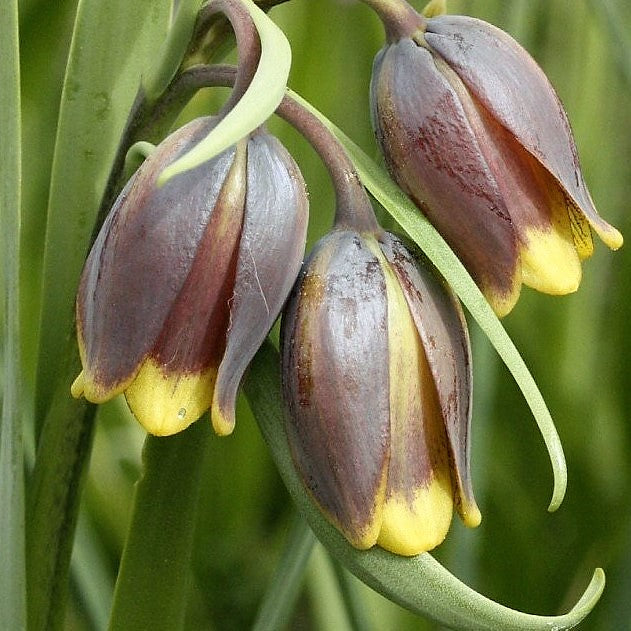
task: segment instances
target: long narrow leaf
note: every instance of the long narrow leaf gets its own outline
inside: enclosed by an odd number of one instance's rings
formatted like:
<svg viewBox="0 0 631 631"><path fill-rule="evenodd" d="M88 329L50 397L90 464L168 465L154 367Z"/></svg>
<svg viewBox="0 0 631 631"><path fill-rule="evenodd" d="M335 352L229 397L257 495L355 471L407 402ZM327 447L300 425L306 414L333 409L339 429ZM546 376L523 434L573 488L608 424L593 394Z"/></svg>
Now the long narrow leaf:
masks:
<svg viewBox="0 0 631 631"><path fill-rule="evenodd" d="M3 356L2 412L0 430L0 529L0 629L24 629L25 623L24 511L22 423L19 299L19 259L21 160L20 135L20 85L18 41L18 13L17 0L10 1L5 4L0 25L0 40L2 47L0 58L0 165L0 237L2 245L0 287L4 293L2 326Z"/></svg>
<svg viewBox="0 0 631 631"><path fill-rule="evenodd" d="M181 433L167 437L148 436L143 451L143 474L136 487L133 514L116 585L109 627L110 631L178 630L183 628L192 575L191 564L198 501L202 476L204 456L210 435L210 425L205 417Z"/></svg>
<svg viewBox="0 0 631 631"><path fill-rule="evenodd" d="M88 246L106 177L144 68L154 58L166 32L171 13L171 0L141 0L131 3L124 0L80 0L78 7L64 82L51 179L43 273L42 304L35 406L38 424L42 429L28 495L26 529L26 563L29 592L28 608L29 624L33 629L61 628L63 621L69 563L83 476L91 444L94 407L71 398L69 388L72 379L80 369L78 355L72 338L74 297L80 272Z"/></svg>
<svg viewBox="0 0 631 631"><path fill-rule="evenodd" d="M390 178L384 170L377 165L354 143L312 106L292 92L293 97L315 114L341 140L352 159L364 184L371 193L427 255L455 292L482 329L512 374L529 406L541 433L549 454L554 478L553 491L548 510L553 511L559 507L565 494L567 483L567 470L562 446L552 418L540 392L522 357L484 297L459 260L441 236Z"/></svg>
<svg viewBox="0 0 631 631"><path fill-rule="evenodd" d="M365 551L356 550L323 516L304 488L294 467L285 433L280 382L278 353L268 341L256 355L245 383L245 392L265 440L269 447L282 478L299 510L306 518L317 537L341 563L373 589L410 610L433 619L451 628L472 631L521 631L558 629L570 629L581 621L596 604L604 588L604 573L598 568L582 597L569 613L558 616L538 616L511 610L481 595L462 583L427 553L412 557L404 557L390 553L378 547Z"/></svg>

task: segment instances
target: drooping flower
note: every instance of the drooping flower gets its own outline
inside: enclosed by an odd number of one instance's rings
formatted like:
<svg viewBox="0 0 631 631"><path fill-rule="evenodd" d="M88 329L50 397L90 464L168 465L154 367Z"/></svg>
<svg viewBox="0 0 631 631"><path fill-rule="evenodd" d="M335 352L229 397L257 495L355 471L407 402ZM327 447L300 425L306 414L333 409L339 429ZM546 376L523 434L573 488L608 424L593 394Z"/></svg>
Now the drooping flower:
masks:
<svg viewBox="0 0 631 631"><path fill-rule="evenodd" d="M468 335L460 306L445 286L393 234L361 232L341 226L322 238L305 264L284 312L281 329L282 381L287 410L287 434L294 461L306 487L326 516L354 546L364 549L377 544L400 555L413 555L433 548L443 540L450 525L454 503L466 526L477 526L481 516L473 498L469 469L469 452L471 376Z"/></svg>
<svg viewBox="0 0 631 631"><path fill-rule="evenodd" d="M524 49L507 34L485 22L470 17L443 15L428 20L409 10L384 18L389 41L375 59L371 89L372 123L392 176L417 204L459 256L499 316L508 313L517 301L522 283L548 294L564 294L577 290L581 279L581 261L592 254L592 228L612 250L622 246L622 235L598 215L584 180L566 113L544 73Z"/></svg>
<svg viewBox="0 0 631 631"><path fill-rule="evenodd" d="M282 144L262 129L210 161L170 180L160 189L155 182L163 169L207 135L216 119L202 118L189 123L165 139L134 175L116 201L88 257L81 278L76 305L77 330L83 370L72 387L72 394L100 404L123 391L132 412L149 433L165 436L183 430L210 408L213 426L219 435L232 432L236 395L244 371L278 315L298 273L304 252L308 207L304 182L297 166Z"/></svg>

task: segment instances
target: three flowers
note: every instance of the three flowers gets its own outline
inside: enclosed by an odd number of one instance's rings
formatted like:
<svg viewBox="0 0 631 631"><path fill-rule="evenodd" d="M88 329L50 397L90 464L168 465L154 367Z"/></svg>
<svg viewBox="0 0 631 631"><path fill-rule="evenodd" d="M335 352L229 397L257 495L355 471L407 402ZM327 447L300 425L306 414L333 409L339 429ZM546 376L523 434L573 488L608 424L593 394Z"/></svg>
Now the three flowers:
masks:
<svg viewBox="0 0 631 631"><path fill-rule="evenodd" d="M193 121L164 140L136 173L116 201L87 260L77 297L77 327L83 370L71 390L98 403L124 392L133 413L149 432L163 436L181 431L210 408L213 426L219 435L232 432L237 389L248 364L283 308L281 350L287 436L297 468L311 497L354 546L364 548L377 544L398 554L416 554L439 545L448 530L454 506L468 527L480 522L470 480L471 361L466 324L458 301L417 251L359 214L366 211L347 207L301 268L307 226L308 200L300 170L284 147L266 131L260 129L214 159L158 187L156 181L162 170L206 135L217 120L206 118ZM389 41L375 61L371 91L372 123L392 176L434 224L468 269L499 316L508 313L517 300L522 282L547 293L574 292L580 281L580 261L592 253L591 228L613 249L622 245L622 236L597 215L582 176L566 116L549 82L527 53L502 31L475 19L448 15L426 19L402 4L399 14L383 16ZM335 186L360 187L356 179L339 177Z"/></svg>

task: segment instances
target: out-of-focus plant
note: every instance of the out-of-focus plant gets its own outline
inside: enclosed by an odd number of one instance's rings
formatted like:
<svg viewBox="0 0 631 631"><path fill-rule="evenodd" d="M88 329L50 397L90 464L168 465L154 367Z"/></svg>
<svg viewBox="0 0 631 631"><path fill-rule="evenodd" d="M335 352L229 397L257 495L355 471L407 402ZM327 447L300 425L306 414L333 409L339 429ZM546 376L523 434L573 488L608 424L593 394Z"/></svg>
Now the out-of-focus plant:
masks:
<svg viewBox="0 0 631 631"><path fill-rule="evenodd" d="M0 457L2 628L283 628L308 616L315 628L427 628L422 618L462 630L571 628L589 614L604 590L604 574L599 568L581 597L590 567L610 564L615 579L589 620L623 619L629 513L619 504L631 480L623 455L630 442L623 423L627 392L616 358L629 336L603 340L601 322L623 330L629 306L621 291L625 277L597 250L577 296L551 306L527 292L506 322L522 354L497 318L513 309L522 283L556 295L577 289L582 260L592 254L590 225L612 249L622 245L621 234L596 214L585 180L608 219L623 201L624 134L601 137L593 127L624 129L628 56L607 57L603 29L612 27L617 49L631 50L619 23L630 17L611 0L591 13L577 6L574 12L576 70L584 87L565 112L541 69L505 32L473 18L447 15L444 1L413 9L403 0L364 0L363 4L269 0L144 0L134 3L65 0L57 6L12 0L0 29L0 211L2 250L2 415ZM486 346L488 339L522 391L546 444L554 476L550 512L559 509L566 493L566 462L552 417L523 359L537 367L572 451L568 499L554 516L539 510L542 458L517 418L499 425L500 417L527 415ZM559 35L560 7L479 1L466 10L497 21L546 61L545 42ZM378 16L389 40L376 60L372 80L372 123L392 177L375 161L368 99L371 59L381 43ZM620 523L598 536L589 504L618 509ZM275 573L269 567L283 544L288 507L272 459L298 511ZM305 241L307 203L299 164L310 193L309 245L325 235L297 275ZM480 523L472 482L485 518L479 530L467 534L454 525L444 544L453 506L469 527ZM282 373L273 324L295 280L281 330ZM124 391L132 412L150 433L147 437L118 398L98 408L70 390L100 403ZM233 431L236 393L244 373L239 429L231 439L211 437ZM595 369L613 384L611 397L596 396ZM576 419L589 404L589 432L564 420L564 409ZM550 61L553 82L565 97L573 86ZM499 604L464 585L445 566L512 608ZM613 92L606 114L586 97ZM473 326L472 361L461 301ZM581 171L568 120L573 120L585 174ZM619 474L613 477L601 468L601 449ZM582 369L571 359L574 339L580 340ZM332 194L337 214L332 233L327 226ZM518 608L558 613L547 617L521 613ZM236 50L236 66L217 65ZM328 553L312 553L315 534ZM269 117L275 112L303 138ZM70 38L51 38L42 23ZM391 602L422 617L406 618ZM262 126L282 138L293 158ZM509 475L515 461L526 469Z"/></svg>

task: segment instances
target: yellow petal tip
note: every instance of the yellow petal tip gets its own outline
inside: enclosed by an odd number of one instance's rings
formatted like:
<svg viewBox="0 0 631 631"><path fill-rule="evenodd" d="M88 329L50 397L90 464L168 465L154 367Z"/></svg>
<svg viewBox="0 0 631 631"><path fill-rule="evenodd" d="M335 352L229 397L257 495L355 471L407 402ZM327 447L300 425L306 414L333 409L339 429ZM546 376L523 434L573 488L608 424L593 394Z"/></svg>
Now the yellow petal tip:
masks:
<svg viewBox="0 0 631 631"><path fill-rule="evenodd" d="M614 227L610 226L610 230L606 232L602 231L599 232L599 236L608 247L613 250L617 250L622 247L624 242L623 235Z"/></svg>
<svg viewBox="0 0 631 631"><path fill-rule="evenodd" d="M72 384L70 389L71 391L71 395L76 399L80 398L84 394L85 384L85 380L84 373L85 372L81 371Z"/></svg>
<svg viewBox="0 0 631 631"><path fill-rule="evenodd" d="M218 436L228 436L233 432L235 425L234 413L229 413L214 402L211 409L211 421L213 429Z"/></svg>
<svg viewBox="0 0 631 631"><path fill-rule="evenodd" d="M445 538L450 526L453 509L453 502L450 481L436 478L428 486L415 490L413 502L401 495L393 495L387 499L383 509L383 520L377 543L385 549L403 556L412 556L431 550L440 544Z"/></svg>
<svg viewBox="0 0 631 631"><path fill-rule="evenodd" d="M554 229L546 230L534 229L528 230L524 236L524 244L521 249L520 254L522 269L522 276L524 284L538 291L553 295L563 295L575 292L579 287L582 276L581 262L568 226L567 235Z"/></svg>
<svg viewBox="0 0 631 631"><path fill-rule="evenodd" d="M461 518L464 525L469 528L476 528L481 524L482 518L480 511L476 504L464 506L460 513Z"/></svg>
<svg viewBox="0 0 631 631"><path fill-rule="evenodd" d="M129 407L136 418L149 433L158 436L166 436L175 434L185 429L195 421L210 407L216 371L209 369L201 373L187 374L165 374L159 364L149 357L142 365L136 377L126 390L125 394Z"/></svg>

